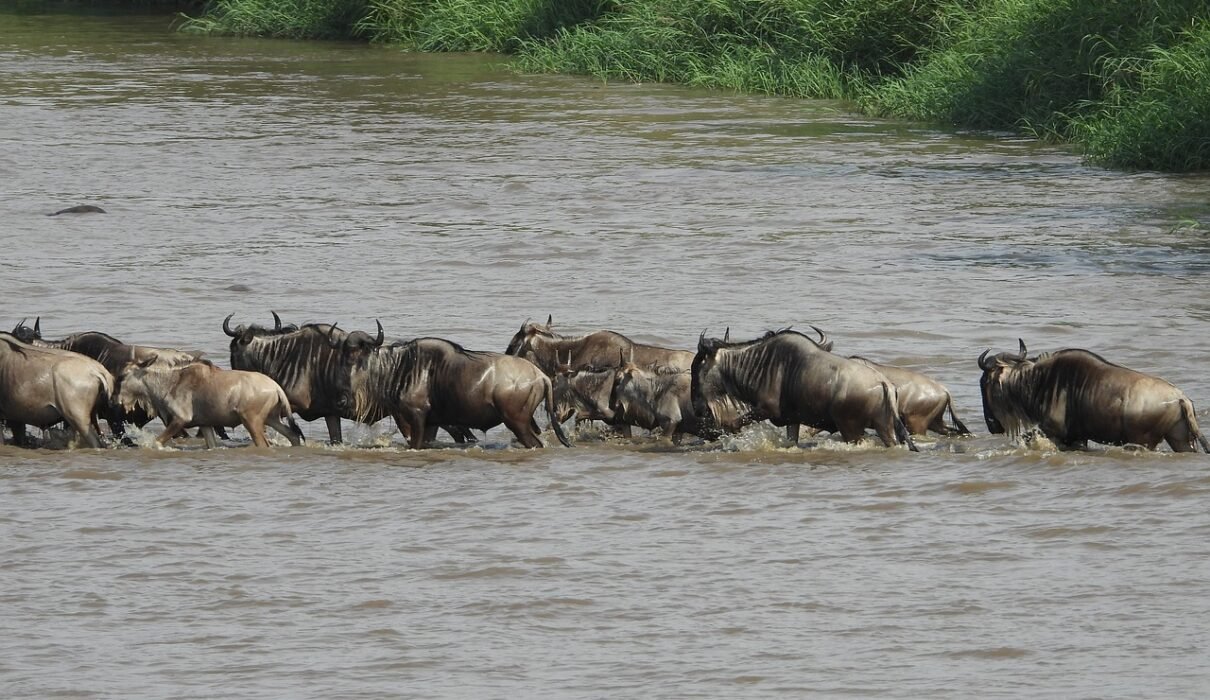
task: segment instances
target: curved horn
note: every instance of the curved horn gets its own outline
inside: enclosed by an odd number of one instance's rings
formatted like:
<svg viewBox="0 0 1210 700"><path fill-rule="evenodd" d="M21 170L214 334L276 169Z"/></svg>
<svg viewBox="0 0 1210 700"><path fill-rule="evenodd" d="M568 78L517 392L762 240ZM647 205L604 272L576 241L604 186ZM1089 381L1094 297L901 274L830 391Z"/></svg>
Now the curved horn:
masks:
<svg viewBox="0 0 1210 700"><path fill-rule="evenodd" d="M274 319L275 323L275 332L280 332L282 329L282 322L279 316L275 311L271 310L271 313Z"/></svg>
<svg viewBox="0 0 1210 700"><path fill-rule="evenodd" d="M730 326L726 327L725 333L723 339L724 342L730 342L729 333L729 327Z"/></svg>
<svg viewBox="0 0 1210 700"><path fill-rule="evenodd" d="M990 348L981 354L978 359L978 366L985 371L991 370L995 364L994 360L992 361L986 361L986 356L990 353Z"/></svg>
<svg viewBox="0 0 1210 700"><path fill-rule="evenodd" d="M699 336L698 346L698 350L700 351L705 348L706 342L706 334L707 330L705 327Z"/></svg>
<svg viewBox="0 0 1210 700"><path fill-rule="evenodd" d="M19 323L15 325L12 332L15 333L24 325L26 320L27 320L27 317L24 317Z"/></svg>
<svg viewBox="0 0 1210 700"><path fill-rule="evenodd" d="M36 318L34 329L34 334L40 338L41 337L40 324L40 316ZM1022 348L1024 345L1022 342Z"/></svg>
<svg viewBox="0 0 1210 700"><path fill-rule="evenodd" d="M333 323L330 328L329 332L327 336L328 343L331 348L335 348L339 347L340 343L333 338L335 330L337 329L337 323Z"/></svg>
<svg viewBox="0 0 1210 700"><path fill-rule="evenodd" d="M1023 340L1019 338L1019 354L1018 359L1022 361L1026 359L1027 351L1026 345Z"/></svg>
<svg viewBox="0 0 1210 700"><path fill-rule="evenodd" d="M823 330L813 325L809 326L819 335L819 339L816 344L822 347L830 344L829 338Z"/></svg>
<svg viewBox="0 0 1210 700"><path fill-rule="evenodd" d="M546 324L546 325L548 329L553 325L553 316L550 314L548 314L548 318Z"/></svg>
<svg viewBox="0 0 1210 700"><path fill-rule="evenodd" d="M376 319L377 329L377 335L374 342L375 347L379 347L383 345L385 339L384 330L382 325L380 321Z"/></svg>
<svg viewBox="0 0 1210 700"><path fill-rule="evenodd" d="M230 329L229 323L230 319L235 315L232 313L227 316L224 320L222 326L224 333L230 337L237 337L236 333Z"/></svg>
<svg viewBox="0 0 1210 700"><path fill-rule="evenodd" d="M527 318L521 325L521 332L524 332L529 324L531 317L527 317Z"/></svg>

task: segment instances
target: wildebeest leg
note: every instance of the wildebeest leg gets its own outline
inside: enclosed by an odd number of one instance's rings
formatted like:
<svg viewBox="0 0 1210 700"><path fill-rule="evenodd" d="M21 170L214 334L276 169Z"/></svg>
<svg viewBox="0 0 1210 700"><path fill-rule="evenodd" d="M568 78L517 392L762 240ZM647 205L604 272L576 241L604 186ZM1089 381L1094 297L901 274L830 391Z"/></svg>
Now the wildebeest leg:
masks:
<svg viewBox="0 0 1210 700"><path fill-rule="evenodd" d="M6 421L6 424L12 434L12 444L22 447L32 447L31 439L27 431L27 427L25 424L13 421Z"/></svg>
<svg viewBox="0 0 1210 700"><path fill-rule="evenodd" d="M331 444L342 444L342 435L341 420L339 416L326 416L325 418L330 438Z"/></svg>
<svg viewBox="0 0 1210 700"><path fill-rule="evenodd" d="M94 412L90 410L84 413L77 410L72 410L63 414L64 419L87 446L96 449L102 447L98 430L94 428L96 424L96 417Z"/></svg>
<svg viewBox="0 0 1210 700"><path fill-rule="evenodd" d="M525 448L536 448L544 446L539 436L540 432L531 414L523 418L507 413L501 417L503 422Z"/></svg>
<svg viewBox="0 0 1210 700"><path fill-rule="evenodd" d="M210 426L205 426L198 428L199 436L204 438L206 447L209 449L213 449L217 447L219 443L215 429Z"/></svg>
<svg viewBox="0 0 1210 700"><path fill-rule="evenodd" d="M407 414L400 413L395 415L396 422L401 432L407 440L411 449L421 449L426 431L426 415L416 410Z"/></svg>
<svg viewBox="0 0 1210 700"><path fill-rule="evenodd" d="M619 435L625 438L632 438L632 427L628 424L616 424L612 427L617 431Z"/></svg>
<svg viewBox="0 0 1210 700"><path fill-rule="evenodd" d="M264 420L259 417L249 416L243 418L242 423L251 436L254 446L259 447L268 447L269 443L264 430Z"/></svg>
<svg viewBox="0 0 1210 700"><path fill-rule="evenodd" d="M441 426L457 444L477 443L478 439L474 434L472 430L464 426L446 425L448 426Z"/></svg>
<svg viewBox="0 0 1210 700"><path fill-rule="evenodd" d="M789 442L796 446L798 444L800 436L800 430L801 424L797 423L790 423L785 426L786 430L786 437Z"/></svg>
<svg viewBox="0 0 1210 700"><path fill-rule="evenodd" d="M185 428L186 421L178 418L172 418L169 422L165 429L155 440L161 445L165 445Z"/></svg>
<svg viewBox="0 0 1210 700"><path fill-rule="evenodd" d="M424 444L429 445L435 442L438 430L438 426L434 425L430 425L425 428L424 437Z"/></svg>
<svg viewBox="0 0 1210 700"><path fill-rule="evenodd" d="M277 416L270 416L265 421L266 425L287 438L290 442L292 446L297 447L301 445L301 441L296 433L288 428Z"/></svg>

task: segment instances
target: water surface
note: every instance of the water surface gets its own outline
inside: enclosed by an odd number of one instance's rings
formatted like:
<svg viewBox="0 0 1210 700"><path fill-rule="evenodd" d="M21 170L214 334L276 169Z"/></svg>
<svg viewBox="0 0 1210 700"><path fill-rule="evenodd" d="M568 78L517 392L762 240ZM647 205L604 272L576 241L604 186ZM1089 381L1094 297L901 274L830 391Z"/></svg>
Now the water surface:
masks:
<svg viewBox="0 0 1210 700"><path fill-rule="evenodd" d="M351 428L357 448L325 448L323 422L303 425L312 441L303 449L0 451L1 693L6 697L427 697L1199 697L1210 684L1204 619L1210 599L1208 457L1112 449L1070 454L1020 448L985 434L974 360L983 349L1084 347L1175 382L1201 407L1210 407L1207 349L1210 183L1205 177L1121 173L1088 168L1066 150L1018 138L960 134L855 116L838 104L510 73L498 57L411 54L353 44L199 38L169 32L166 18L0 15L0 267L7 323L40 315L47 338L95 328L132 342L190 347L226 361L222 317L235 312L235 322L320 321L368 329L380 318L391 336L442 335L473 348L501 350L522 320L549 315L568 334L609 327L643 340L691 349L703 328L741 338L786 325L824 327L842 351L915 367L947 383L975 439L923 439L921 454L823 440L792 449L761 428L720 445L676 449L649 438L621 444L583 436L574 450L518 451L498 429L477 448L408 452L388 426ZM45 217L80 202L103 205L108 215Z"/></svg>

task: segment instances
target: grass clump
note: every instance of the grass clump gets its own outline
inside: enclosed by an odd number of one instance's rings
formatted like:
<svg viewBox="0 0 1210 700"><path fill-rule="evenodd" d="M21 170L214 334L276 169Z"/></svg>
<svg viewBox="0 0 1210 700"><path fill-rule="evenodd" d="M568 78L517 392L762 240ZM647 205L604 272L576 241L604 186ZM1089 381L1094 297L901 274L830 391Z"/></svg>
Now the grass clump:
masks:
<svg viewBox="0 0 1210 700"><path fill-rule="evenodd" d="M369 11L368 0L213 0L202 16L188 19L182 26L183 31L213 34L303 39L339 39L358 38L361 33L360 24Z"/></svg>
<svg viewBox="0 0 1210 700"><path fill-rule="evenodd" d="M1210 22L1201 22L1196 28L1184 34L1172 49L1152 47L1141 58L1121 59L1105 63L1111 78L1104 99L1087 107L1086 113L1073 121L1074 136L1091 160L1107 166L1180 172L1210 168Z"/></svg>
<svg viewBox="0 0 1210 700"><path fill-rule="evenodd" d="M930 37L941 2L932 0L701 0L693 3L676 0L631 0L597 22L561 31L548 41L527 43L521 55L521 67L537 71L583 73L607 79L647 80L810 97L841 97L847 95L851 83L898 71Z"/></svg>
<svg viewBox="0 0 1210 700"><path fill-rule="evenodd" d="M931 46L909 67L902 79L885 82L861 100L867 110L885 115L983 129L1021 129L1039 136L1070 137L1071 122L1104 95L1109 79L1105 69L1155 46L1166 47L1173 43L1194 17L1206 12L1206 0L1165 0L1145 3L1114 0L992 0L974 5L953 4L942 14L945 20Z"/></svg>
<svg viewBox="0 0 1210 700"><path fill-rule="evenodd" d="M557 30L596 18L613 7L608 0L369 0L370 10L360 26L367 36L376 41L397 43L423 51L488 51L510 53L517 51L526 41L554 34Z"/></svg>

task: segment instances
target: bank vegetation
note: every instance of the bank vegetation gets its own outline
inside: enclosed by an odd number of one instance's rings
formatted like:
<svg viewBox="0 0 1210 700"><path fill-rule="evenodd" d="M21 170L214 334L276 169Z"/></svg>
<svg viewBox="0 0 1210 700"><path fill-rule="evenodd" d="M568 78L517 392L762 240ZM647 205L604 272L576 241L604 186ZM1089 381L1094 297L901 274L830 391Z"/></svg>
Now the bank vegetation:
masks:
<svg viewBox="0 0 1210 700"><path fill-rule="evenodd" d="M302 38L348 38L396 44L419 51L490 51L514 54L521 70L587 74L606 80L655 81L801 97L847 100L865 113L969 129L1022 132L1045 139L1071 142L1094 163L1116 168L1179 171L1210 170L1210 18L1205 0L574 0L214 0L185 29L210 33Z"/></svg>

